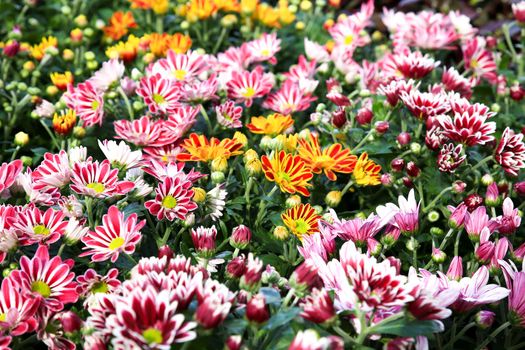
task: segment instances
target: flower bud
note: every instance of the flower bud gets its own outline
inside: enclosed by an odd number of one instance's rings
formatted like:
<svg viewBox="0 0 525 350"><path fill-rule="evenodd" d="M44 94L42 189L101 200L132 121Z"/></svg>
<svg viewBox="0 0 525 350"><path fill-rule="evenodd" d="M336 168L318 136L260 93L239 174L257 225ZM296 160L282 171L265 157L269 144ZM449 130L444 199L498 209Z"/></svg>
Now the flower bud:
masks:
<svg viewBox="0 0 525 350"><path fill-rule="evenodd" d="M208 257L212 256L215 250L216 246L216 241L217 231L214 225L210 228L208 228L201 226L195 229L191 229L191 237L195 248L197 252L203 256Z"/></svg>
<svg viewBox="0 0 525 350"><path fill-rule="evenodd" d="M184 227L187 228L194 226L195 222L195 214L193 213L189 213L191 214L188 214L182 224L183 224Z"/></svg>
<svg viewBox="0 0 525 350"><path fill-rule="evenodd" d="M491 311L485 310L480 310L475 316L475 320L478 327L482 329L487 329L491 327L495 319L495 313Z"/></svg>
<svg viewBox="0 0 525 350"><path fill-rule="evenodd" d="M404 146L408 144L411 140L411 137L409 133L407 132L401 132L397 137L396 139L400 146Z"/></svg>
<svg viewBox="0 0 525 350"><path fill-rule="evenodd" d="M428 213L427 217L430 222L437 222L435 221L439 220L440 216L439 212L433 210Z"/></svg>
<svg viewBox="0 0 525 350"><path fill-rule="evenodd" d="M229 336L226 341L225 344L224 350L240 350L242 343L242 339L241 335L231 335L233 336Z"/></svg>
<svg viewBox="0 0 525 350"><path fill-rule="evenodd" d="M462 258L458 256L455 256L450 264L449 268L447 271L446 276L450 279L455 280L459 280L462 278L463 274Z"/></svg>
<svg viewBox="0 0 525 350"><path fill-rule="evenodd" d="M194 194L193 197L193 201L197 203L203 203L206 199L206 192L203 188L197 187L193 187Z"/></svg>
<svg viewBox="0 0 525 350"><path fill-rule="evenodd" d="M60 114L56 113L54 114L52 122L53 128L56 133L60 135L68 135L72 131L75 126L77 119L75 111L69 108L66 112L62 111Z"/></svg>
<svg viewBox="0 0 525 350"><path fill-rule="evenodd" d="M80 126L75 126L73 129L73 136L78 139L81 139L85 137L86 133L86 131L84 127Z"/></svg>
<svg viewBox="0 0 525 350"><path fill-rule="evenodd" d="M415 142L414 142L410 144L410 148L411 152L415 154L415 155L419 155L421 152L421 145L419 143Z"/></svg>
<svg viewBox="0 0 525 350"><path fill-rule="evenodd" d="M31 157L27 156L23 156L19 158L21 159L19 160L22 160L23 165L26 166L31 166L32 164L33 159Z"/></svg>
<svg viewBox="0 0 525 350"><path fill-rule="evenodd" d="M494 180L491 174L486 174L481 177L481 183L486 186L488 186L494 182Z"/></svg>
<svg viewBox="0 0 525 350"><path fill-rule="evenodd" d="M301 204L301 197L298 195L291 195L291 196L287 198L285 202L286 208L292 208Z"/></svg>
<svg viewBox="0 0 525 350"><path fill-rule="evenodd" d="M421 171L420 170L414 162L410 161L411 162L408 162L406 166L406 170L408 175L413 178L417 178L420 174Z"/></svg>
<svg viewBox="0 0 525 350"><path fill-rule="evenodd" d="M236 16L232 14L229 14L222 17L220 22L221 26L225 28L229 28L233 26L237 23L237 18Z"/></svg>
<svg viewBox="0 0 525 350"><path fill-rule="evenodd" d="M454 193L462 193L465 191L466 187L466 183L462 181L458 180L452 184L452 189Z"/></svg>
<svg viewBox="0 0 525 350"><path fill-rule="evenodd" d="M211 180L213 184L219 184L225 181L225 175L223 172L217 171L215 171L211 173Z"/></svg>
<svg viewBox="0 0 525 350"><path fill-rule="evenodd" d="M437 248L433 248L432 256L431 256L433 261L436 263L440 264L444 262L445 261L447 256L446 253Z"/></svg>
<svg viewBox="0 0 525 350"><path fill-rule="evenodd" d="M67 333L74 333L78 331L82 328L83 321L82 320L75 312L71 311L65 311L60 314L60 320L62 327L63 331Z"/></svg>
<svg viewBox="0 0 525 350"><path fill-rule="evenodd" d="M163 258L165 255L167 258L168 261L174 257L174 253L172 249L169 246L165 245L158 249L158 256L159 258Z"/></svg>
<svg viewBox="0 0 525 350"><path fill-rule="evenodd" d="M379 121L375 123L375 130L378 134L382 134L386 133L389 129L389 123L386 121Z"/></svg>
<svg viewBox="0 0 525 350"><path fill-rule="evenodd" d="M414 183L413 182L410 178L405 176L405 177L402 178L402 182L404 186L408 188L412 188L414 187Z"/></svg>
<svg viewBox="0 0 525 350"><path fill-rule="evenodd" d="M380 180L382 185L385 186L392 186L394 180L393 176L389 173L385 173L381 175Z"/></svg>
<svg viewBox="0 0 525 350"><path fill-rule="evenodd" d="M267 321L270 316L268 308L266 305L265 297L261 294L257 294L252 297L249 301L246 306L246 316L248 320L257 323L263 323Z"/></svg>
<svg viewBox="0 0 525 350"><path fill-rule="evenodd" d="M404 168L405 167L405 163L404 159L400 158L396 158L392 160L390 164L391 167L394 172L401 172Z"/></svg>
<svg viewBox="0 0 525 350"><path fill-rule="evenodd" d="M220 172L225 173L228 168L228 162L226 158L224 157L216 157L218 158L214 158L211 163L211 170L214 172Z"/></svg>
<svg viewBox="0 0 525 350"><path fill-rule="evenodd" d="M485 199L485 204L490 207L498 207L501 202L501 198L499 194L498 185L494 182L492 182L488 187L486 192Z"/></svg>
<svg viewBox="0 0 525 350"><path fill-rule="evenodd" d="M83 37L83 31L79 28L74 28L70 33L70 38L73 43L79 43L82 41Z"/></svg>
<svg viewBox="0 0 525 350"><path fill-rule="evenodd" d="M244 255L241 255L234 258L227 264L226 269L227 276L230 278L240 278L246 271L246 264Z"/></svg>
<svg viewBox="0 0 525 350"><path fill-rule="evenodd" d="M471 194L464 199L464 203L467 207L469 212L471 212L483 204L484 200L479 194L475 193Z"/></svg>
<svg viewBox="0 0 525 350"><path fill-rule="evenodd" d="M437 227L431 227L430 232L433 236L441 236L445 233L444 232L441 228Z"/></svg>
<svg viewBox="0 0 525 350"><path fill-rule="evenodd" d="M276 239L280 240L284 240L288 238L289 234L289 232L286 227L282 226L276 226L273 231L273 234Z"/></svg>
<svg viewBox="0 0 525 350"><path fill-rule="evenodd" d="M521 182L515 183L513 187L516 192L519 196L525 196L525 181L523 181Z"/></svg>
<svg viewBox="0 0 525 350"><path fill-rule="evenodd" d="M233 229L232 234L229 241L231 246L237 249L245 249L250 242L252 234L250 229L247 227L241 224Z"/></svg>
<svg viewBox="0 0 525 350"><path fill-rule="evenodd" d="M76 17L75 16L74 23L80 27L85 27L88 23L87 17L85 15L81 14Z"/></svg>
<svg viewBox="0 0 525 350"><path fill-rule="evenodd" d="M244 148L248 144L248 140L246 135L244 133L237 131L234 134L233 139L242 144Z"/></svg>
<svg viewBox="0 0 525 350"><path fill-rule="evenodd" d="M332 117L331 121L333 125L337 128L341 128L345 125L347 121L346 114L344 108L338 108L337 110L332 113Z"/></svg>
<svg viewBox="0 0 525 350"><path fill-rule="evenodd" d="M368 108L362 108L357 111L357 113L355 119L358 124L362 126L365 125L370 124L373 118L373 112Z"/></svg>
<svg viewBox="0 0 525 350"><path fill-rule="evenodd" d="M341 191L331 191L326 195L325 199L325 203L330 207L334 208L338 206L341 201L342 197L342 195Z"/></svg>
<svg viewBox="0 0 525 350"><path fill-rule="evenodd" d="M30 139L28 134L23 132L17 132L19 133L15 134L14 140L14 144L17 146L23 147L29 143Z"/></svg>

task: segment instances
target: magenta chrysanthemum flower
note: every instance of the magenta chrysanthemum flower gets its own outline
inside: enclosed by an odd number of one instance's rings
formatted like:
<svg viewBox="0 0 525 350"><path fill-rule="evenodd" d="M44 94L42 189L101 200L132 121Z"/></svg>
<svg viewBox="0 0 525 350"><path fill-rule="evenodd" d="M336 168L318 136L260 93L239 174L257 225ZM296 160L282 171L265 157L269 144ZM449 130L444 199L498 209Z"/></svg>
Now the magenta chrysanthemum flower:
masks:
<svg viewBox="0 0 525 350"><path fill-rule="evenodd" d="M38 167L36 167L32 174L32 177L35 185L35 189L61 188L69 184L71 175L71 168L69 162L69 157L66 151L62 150L57 154L53 154L48 152L44 154L44 159Z"/></svg>
<svg viewBox="0 0 525 350"><path fill-rule="evenodd" d="M507 287L510 291L508 297L508 306L510 313L510 318L513 323L525 329L525 271L517 271L516 267L512 262L500 261L505 279Z"/></svg>
<svg viewBox="0 0 525 350"><path fill-rule="evenodd" d="M136 90L137 95L141 96L148 106L150 113L168 113L181 105L180 100L182 95L180 90L180 86L173 80L164 78L159 74L153 74L155 75L148 76L141 79L139 86Z"/></svg>
<svg viewBox="0 0 525 350"><path fill-rule="evenodd" d="M236 71L232 71L232 79L226 84L228 98L234 99L238 102L244 102L247 107L250 107L254 99L266 95L271 89L273 85L272 78L263 72L262 67L259 66L251 72L247 71L240 72Z"/></svg>
<svg viewBox="0 0 525 350"><path fill-rule="evenodd" d="M216 241L217 231L216 227L214 225L210 228L208 228L201 226L191 230L191 237L196 251L201 252L205 254L212 253L215 249L216 245Z"/></svg>
<svg viewBox="0 0 525 350"><path fill-rule="evenodd" d="M22 256L20 262L20 270L13 271L10 276L14 284L42 300L41 307L53 311L59 311L64 308L64 304L77 302L78 296L74 279L75 275L71 270L75 262L70 259L64 261L57 256L50 259L47 246L40 246L31 260L26 256Z"/></svg>
<svg viewBox="0 0 525 350"><path fill-rule="evenodd" d="M517 176L520 169L525 168L525 145L523 141L524 135L521 133L515 134L508 126L504 131L495 153L495 159L503 168L506 172L512 175Z"/></svg>
<svg viewBox="0 0 525 350"><path fill-rule="evenodd" d="M320 289L314 288L311 294L305 297L304 299L300 304L302 311L300 315L304 318L312 322L321 324L329 321L333 319L336 315L334 306L331 297L326 289Z"/></svg>
<svg viewBox="0 0 525 350"><path fill-rule="evenodd" d="M435 67L439 66L440 62L436 61L427 54L423 55L420 51L410 52L408 49L393 55L389 55L383 63L383 70L389 77L410 79L408 78L419 79L424 77L434 70Z"/></svg>
<svg viewBox="0 0 525 350"><path fill-rule="evenodd" d="M416 118L424 120L447 112L451 109L446 95L442 94L436 94L428 92L424 93L412 88L409 92L403 91L400 94L400 98L405 105Z"/></svg>
<svg viewBox="0 0 525 350"><path fill-rule="evenodd" d="M82 120L84 126L89 127L97 124L102 125L104 114L104 98L103 93L99 92L88 80L83 83L81 83L74 89L71 84L68 87L68 91L64 94L67 106L75 111L77 116Z"/></svg>
<svg viewBox="0 0 525 350"><path fill-rule="evenodd" d="M460 144L455 146L455 145L451 143L443 146L437 158L438 169L443 172L452 173L465 161L467 155L462 155L462 145Z"/></svg>
<svg viewBox="0 0 525 350"><path fill-rule="evenodd" d="M153 120L148 116L144 116L139 119L131 121L123 119L121 120L115 121L114 126L116 134L116 138L121 139L139 146L147 146L158 147L168 145L176 141L176 138L171 133L167 133L163 120Z"/></svg>
<svg viewBox="0 0 525 350"><path fill-rule="evenodd" d="M133 213L124 219L124 213L120 212L116 206L111 206L107 214L102 217L102 225L95 228L95 231L90 231L87 235L82 238L82 242L85 244L84 251L80 256L91 256L91 260L95 262L104 261L110 259L114 263L118 258L120 253L131 254L135 251L135 248L142 236L140 230L145 224L145 219L137 223L137 214Z"/></svg>
<svg viewBox="0 0 525 350"><path fill-rule="evenodd" d="M412 79L406 80L394 80L396 79L390 81L390 82L386 84L380 85L378 89L378 93L386 96L387 102L392 106L396 106L399 100L402 93L404 92L409 93L412 89L416 89L420 85L415 83Z"/></svg>
<svg viewBox="0 0 525 350"><path fill-rule="evenodd" d="M134 183L130 181L118 181L118 169L113 169L109 161L105 160L101 162L88 160L89 161L75 163L73 167L71 189L77 193L96 198L106 198L118 195L126 194L134 188Z"/></svg>
<svg viewBox="0 0 525 350"><path fill-rule="evenodd" d="M469 98L472 96L472 90L473 82L469 79L462 76L455 68L451 67L443 71L442 78L442 82L446 90L455 92L459 93L462 97Z"/></svg>
<svg viewBox="0 0 525 350"><path fill-rule="evenodd" d="M85 297L89 295L93 295L99 293L111 293L115 291L121 284L117 277L118 277L118 269L113 268L108 271L106 275L102 276L92 269L87 269L85 273L77 277L77 282L78 284L77 291L80 295Z"/></svg>
<svg viewBox="0 0 525 350"><path fill-rule="evenodd" d="M269 95L267 99L263 103L263 107L284 115L290 114L297 111L302 111L308 109L311 103L316 100L316 97L302 91L299 85L288 79L278 91Z"/></svg>
<svg viewBox="0 0 525 350"><path fill-rule="evenodd" d="M165 59L158 60L153 66L149 74L155 74L159 73L162 77L180 82L187 82L191 81L204 72L205 72L208 67L206 56L191 50L184 54L178 54L171 50L169 50Z"/></svg>
<svg viewBox="0 0 525 350"><path fill-rule="evenodd" d="M164 131L162 132L166 135L173 141L171 143L175 142L181 138L195 123L197 116L199 112L199 108L187 105L179 107L172 111L170 113L168 117L163 126Z"/></svg>
<svg viewBox="0 0 525 350"><path fill-rule="evenodd" d="M229 100L224 103L216 107L215 108L217 118L217 122L221 125L230 128L238 128L242 127L242 122L241 120L243 109L241 106L236 106L234 102Z"/></svg>
<svg viewBox="0 0 525 350"><path fill-rule="evenodd" d="M493 53L486 49L486 41L483 37L477 36L476 37L466 42L462 45L463 59L466 68L473 73L474 77L478 78L484 78L491 83L495 83L497 80L497 68Z"/></svg>
<svg viewBox="0 0 525 350"><path fill-rule="evenodd" d="M145 206L151 214L156 216L160 220L165 218L172 222L176 218L183 220L185 219L187 214L198 207L196 203L192 200L194 192L191 188L192 186L192 182L186 178L180 176L176 177L167 177L160 183L156 190L155 199L146 202Z"/></svg>
<svg viewBox="0 0 525 350"><path fill-rule="evenodd" d="M276 64L277 60L275 56L277 52L279 52L281 48L280 46L281 40L277 38L277 34L275 32L271 34L263 33L261 37L255 40L251 41L246 44L246 48L249 54L249 58L251 62L259 62L268 61L272 64Z"/></svg>
<svg viewBox="0 0 525 350"><path fill-rule="evenodd" d="M49 245L59 240L64 233L68 223L67 221L63 221L65 214L61 211L57 211L52 208L48 208L45 212L36 207L29 207L18 213L17 218L13 223L12 228L17 232L21 245L30 245L36 243L45 245Z"/></svg>
<svg viewBox="0 0 525 350"><path fill-rule="evenodd" d="M15 160L9 163L3 163L0 167L0 192L4 191L4 190L9 188L15 181L15 180L18 175L22 170L23 164L21 160Z"/></svg>
<svg viewBox="0 0 525 350"><path fill-rule="evenodd" d="M0 322L0 326L3 329L8 329L10 334L16 336L31 332L35 330L37 326L37 320L33 317L38 309L40 303L39 299L27 294L17 285L13 282L11 278L5 278L2 282L0 298L0 315L4 315Z"/></svg>

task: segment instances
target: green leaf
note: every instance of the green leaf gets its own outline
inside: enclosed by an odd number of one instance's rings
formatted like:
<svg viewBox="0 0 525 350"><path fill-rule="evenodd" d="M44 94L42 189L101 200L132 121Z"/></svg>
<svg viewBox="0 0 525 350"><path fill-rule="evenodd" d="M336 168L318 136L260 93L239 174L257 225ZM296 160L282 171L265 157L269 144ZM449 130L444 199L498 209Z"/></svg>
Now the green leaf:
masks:
<svg viewBox="0 0 525 350"><path fill-rule="evenodd" d="M280 305L281 303L281 296L278 290L275 289L270 287L264 287L260 289L260 294L261 292L264 296L267 304Z"/></svg>
<svg viewBox="0 0 525 350"><path fill-rule="evenodd" d="M430 320L426 321L408 320L404 318L391 319L393 320L386 319L369 330L372 333L387 334L405 337L413 337L421 335L429 335L433 333L443 332L443 327L441 323L436 321Z"/></svg>
<svg viewBox="0 0 525 350"><path fill-rule="evenodd" d="M268 322L263 328L263 329L268 330L272 330L283 325L287 324L293 320L301 311L299 308L292 308L288 310L281 311L273 316L272 316Z"/></svg>

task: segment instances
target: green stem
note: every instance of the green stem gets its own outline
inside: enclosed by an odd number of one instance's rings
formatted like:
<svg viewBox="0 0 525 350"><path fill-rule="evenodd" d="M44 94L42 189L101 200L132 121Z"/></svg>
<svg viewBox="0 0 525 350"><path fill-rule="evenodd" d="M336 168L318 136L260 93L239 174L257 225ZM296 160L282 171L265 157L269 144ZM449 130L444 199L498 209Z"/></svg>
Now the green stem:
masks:
<svg viewBox="0 0 525 350"><path fill-rule="evenodd" d="M95 228L93 222L93 215L92 210L93 198L89 197L85 197L85 202L87 213L88 224L91 229L93 229Z"/></svg>
<svg viewBox="0 0 525 350"><path fill-rule="evenodd" d="M212 127L211 122L207 113L203 105L201 103L201 112L204 118L208 128L208 131L211 137L212 134Z"/></svg>
<svg viewBox="0 0 525 350"><path fill-rule="evenodd" d="M157 33L162 34L164 30L163 29L163 17L159 15L157 15L156 20L156 29Z"/></svg>
<svg viewBox="0 0 525 350"><path fill-rule="evenodd" d="M253 181L254 181L252 176L250 176L247 183L244 195L245 200L246 204L246 214L248 215L248 219L250 217L249 214L251 206L250 199L250 192L253 185Z"/></svg>
<svg viewBox="0 0 525 350"><path fill-rule="evenodd" d="M458 333L453 337L452 338L450 342L445 345L443 349L452 348L453 350L453 346L457 340L458 340L470 329L475 326L476 326L476 322L472 322L467 325Z"/></svg>
<svg viewBox="0 0 525 350"><path fill-rule="evenodd" d="M449 229L449 230L445 236L439 247L440 250L443 250L445 247L450 237L451 237L454 230L453 229Z"/></svg>
<svg viewBox="0 0 525 350"><path fill-rule="evenodd" d="M353 179L351 176L348 182L345 186L341 192L341 196L344 196L349 189L350 189L353 184Z"/></svg>
<svg viewBox="0 0 525 350"><path fill-rule="evenodd" d="M219 36L219 38L214 47L212 51L213 54L217 53L228 31L227 28L223 27Z"/></svg>
<svg viewBox="0 0 525 350"><path fill-rule="evenodd" d="M485 341L480 344L477 348L477 350L479 350L484 349L487 345L493 341L496 336L512 324L508 321L507 321L491 333L485 340Z"/></svg>
<svg viewBox="0 0 525 350"><path fill-rule="evenodd" d="M362 139L353 149L352 153L354 154L367 142L369 137L375 132L375 129L372 127L368 132Z"/></svg>
<svg viewBox="0 0 525 350"><path fill-rule="evenodd" d="M459 244L462 232L464 231L460 230L457 235L454 247L454 255L457 256L459 255Z"/></svg>
<svg viewBox="0 0 525 350"><path fill-rule="evenodd" d="M332 328L338 335L342 337L345 343L353 343L354 341L345 331L338 326L333 326Z"/></svg>
<svg viewBox="0 0 525 350"><path fill-rule="evenodd" d="M167 227L160 243L159 248L165 245L169 239L171 232L172 229L171 226L169 227Z"/></svg>
<svg viewBox="0 0 525 350"><path fill-rule="evenodd" d="M267 200L263 200L260 205L259 208L258 215L257 213L255 225L257 228L260 224L268 202ZM268 197L272 197L275 192L277 191L278 187L279 186L275 185L274 186L270 192L267 196Z"/></svg>
<svg viewBox="0 0 525 350"><path fill-rule="evenodd" d="M471 168L470 169L465 175L466 175L474 171L480 167L484 165L490 160L494 157L491 155L483 159Z"/></svg>
<svg viewBox="0 0 525 350"><path fill-rule="evenodd" d="M288 292L284 299L283 298L282 307L287 307L291 299L294 296L295 292L295 291L292 287Z"/></svg>
<svg viewBox="0 0 525 350"><path fill-rule="evenodd" d="M58 253L57 251L57 256L59 256L60 257L63 252L64 249L66 245L65 243L62 243L59 248Z"/></svg>
<svg viewBox="0 0 525 350"><path fill-rule="evenodd" d="M40 122L48 134L51 138L53 142L58 151L60 149L60 145L57 140L55 136L48 126L45 123L43 119L40 119Z"/></svg>
<svg viewBox="0 0 525 350"><path fill-rule="evenodd" d="M16 146L16 147L12 155L10 160L11 162L15 159L17 154L20 149L20 146Z"/></svg>
<svg viewBox="0 0 525 350"><path fill-rule="evenodd" d="M125 103L128 113L130 120L134 120L134 112L131 104L126 94L121 86L119 86L117 90L123 99Z"/></svg>
<svg viewBox="0 0 525 350"><path fill-rule="evenodd" d="M423 212L425 213L435 205L442 196L451 190L452 190L452 188L451 186L442 190L427 206L422 209Z"/></svg>

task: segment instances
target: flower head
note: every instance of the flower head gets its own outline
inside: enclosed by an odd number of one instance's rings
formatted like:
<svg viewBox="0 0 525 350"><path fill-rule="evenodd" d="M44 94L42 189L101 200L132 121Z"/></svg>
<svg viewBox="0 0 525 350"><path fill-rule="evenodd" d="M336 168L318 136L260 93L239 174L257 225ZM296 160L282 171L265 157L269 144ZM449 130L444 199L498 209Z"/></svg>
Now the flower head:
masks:
<svg viewBox="0 0 525 350"><path fill-rule="evenodd" d="M201 161L208 162L220 158L227 160L232 156L235 156L243 153L242 149L243 147L242 143L235 139L231 139L227 138L220 140L214 137L208 138L204 135L200 135L193 133L186 139L185 139L181 145L186 151L177 155L177 160L185 162L190 161Z"/></svg>
<svg viewBox="0 0 525 350"><path fill-rule="evenodd" d="M155 199L146 202L145 206L151 214L156 216L160 220L166 217L169 221L173 221L176 218L184 220L190 211L197 209L197 204L192 200L194 193L192 189L192 182L186 178L181 176L173 177L168 176L161 182L155 191Z"/></svg>
<svg viewBox="0 0 525 350"><path fill-rule="evenodd" d="M318 232L318 222L321 218L309 204L298 204L300 205L291 208L282 213L281 217L284 223L289 230L300 239L305 235L311 235Z"/></svg>
<svg viewBox="0 0 525 350"><path fill-rule="evenodd" d="M72 170L72 180L71 189L78 193L97 198L106 198L127 193L134 188L134 183L130 181L118 181L118 169L112 169L109 161L105 160L101 162L88 160L88 161L75 163Z"/></svg>
<svg viewBox="0 0 525 350"><path fill-rule="evenodd" d="M495 153L495 159L503 168L506 172L512 175L517 176L520 169L525 168L525 145L523 141L524 135L521 133L515 134L508 126L504 131Z"/></svg>
<svg viewBox="0 0 525 350"><path fill-rule="evenodd" d="M313 176L313 175L304 162L299 156L294 156L283 151L276 153L270 158L264 154L261 159L263 170L267 179L270 181L275 182L280 188L282 192L287 192L293 194L297 192L305 196L309 196L310 192L306 189L312 185L308 182Z"/></svg>
<svg viewBox="0 0 525 350"><path fill-rule="evenodd" d="M381 183L379 174L381 170L381 166L377 164L373 161L368 159L368 154L365 152L360 155L355 164L354 169L352 173L355 180L358 185L365 186L369 186L378 185Z"/></svg>
<svg viewBox="0 0 525 350"><path fill-rule="evenodd" d="M294 124L294 122L290 115L284 115L275 113L265 117L261 116L257 117L251 117L251 122L245 126L253 133L256 134L261 134L273 136L276 136L282 133L289 128Z"/></svg>

